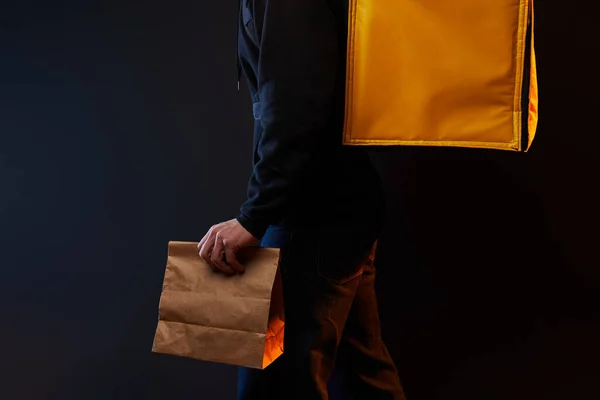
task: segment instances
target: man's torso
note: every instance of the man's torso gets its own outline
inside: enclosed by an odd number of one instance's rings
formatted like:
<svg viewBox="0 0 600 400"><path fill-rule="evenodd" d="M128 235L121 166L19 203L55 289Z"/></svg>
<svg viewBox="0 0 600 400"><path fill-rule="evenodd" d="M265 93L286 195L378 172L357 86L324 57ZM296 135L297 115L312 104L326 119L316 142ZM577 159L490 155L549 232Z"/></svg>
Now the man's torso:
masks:
<svg viewBox="0 0 600 400"><path fill-rule="evenodd" d="M339 45L336 84L334 92L333 107L328 123L328 129L321 142L327 153L327 160L317 179L309 190L296 196L292 209L282 225L310 224L327 219L335 223L342 223L352 221L363 224L382 224L384 203L380 178L372 164L365 148L349 146L344 146L342 142L345 108L345 88L348 0L328 0L329 7L336 21ZM269 39L263 37L262 26L266 18L277 18L277 15L265 15L265 7L267 0L241 0L239 20L238 52L242 68L246 77L254 105L260 101L258 94L258 70L261 42ZM260 159L258 148L263 133L259 112L255 112L253 162L257 163Z"/></svg>

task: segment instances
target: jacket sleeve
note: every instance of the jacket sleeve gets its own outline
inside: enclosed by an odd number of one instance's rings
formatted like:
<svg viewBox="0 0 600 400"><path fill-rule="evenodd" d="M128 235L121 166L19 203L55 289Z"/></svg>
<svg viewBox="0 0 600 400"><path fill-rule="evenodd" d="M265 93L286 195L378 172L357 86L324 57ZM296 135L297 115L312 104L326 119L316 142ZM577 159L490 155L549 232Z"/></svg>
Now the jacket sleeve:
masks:
<svg viewBox="0 0 600 400"><path fill-rule="evenodd" d="M324 138L328 121L331 115L339 52L336 20L325 0L266 0L260 39L260 52L258 70L258 88L263 135L258 144L259 161L255 164L249 183L247 201L242 205L237 219L243 227L259 239L263 236L268 226L279 222L286 212L293 194L310 189L309 185L319 168L324 156L323 148L328 139Z"/></svg>

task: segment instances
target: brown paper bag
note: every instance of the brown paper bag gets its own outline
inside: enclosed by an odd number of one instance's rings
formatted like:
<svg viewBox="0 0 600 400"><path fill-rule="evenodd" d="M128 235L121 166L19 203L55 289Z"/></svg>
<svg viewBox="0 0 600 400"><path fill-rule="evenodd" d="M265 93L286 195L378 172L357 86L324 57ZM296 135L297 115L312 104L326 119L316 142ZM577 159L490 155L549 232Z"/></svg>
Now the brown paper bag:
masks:
<svg viewBox="0 0 600 400"><path fill-rule="evenodd" d="M239 366L264 369L283 353L284 316L280 274L278 269L279 249L247 248L240 250L237 257L247 269L244 274L230 277L217 273L199 257L197 243L179 242L170 242L166 269L159 309L159 320L152 351L162 353Z"/></svg>

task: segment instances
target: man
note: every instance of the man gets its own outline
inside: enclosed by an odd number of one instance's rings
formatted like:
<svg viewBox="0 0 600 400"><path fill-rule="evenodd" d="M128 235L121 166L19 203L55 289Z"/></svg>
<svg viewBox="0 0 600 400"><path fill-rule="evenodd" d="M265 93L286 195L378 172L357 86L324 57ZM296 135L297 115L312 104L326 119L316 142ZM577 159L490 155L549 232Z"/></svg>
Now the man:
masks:
<svg viewBox="0 0 600 400"><path fill-rule="evenodd" d="M239 18L239 66L246 76L252 97L255 116L253 170L248 189L248 198L235 219L213 226L199 244L200 256L217 270L229 275L243 272L244 268L236 259L236 251L261 241L262 247L280 247L286 319L284 354L264 371L241 369L239 379L239 399L328 399L327 384L335 364L342 368L344 384L356 399L404 399L396 369L381 339L374 285L374 258L376 241L383 224L384 200L379 177L363 148L342 146L345 98L346 49L348 25L348 0L241 0Z"/></svg>

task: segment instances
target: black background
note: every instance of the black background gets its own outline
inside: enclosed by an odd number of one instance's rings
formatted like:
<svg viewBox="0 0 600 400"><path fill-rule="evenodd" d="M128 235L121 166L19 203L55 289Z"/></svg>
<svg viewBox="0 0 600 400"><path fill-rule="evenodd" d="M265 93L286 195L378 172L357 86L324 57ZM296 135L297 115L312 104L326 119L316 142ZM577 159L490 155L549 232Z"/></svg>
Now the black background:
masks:
<svg viewBox="0 0 600 400"><path fill-rule="evenodd" d="M150 353L168 240L199 240L212 224L234 217L243 200L251 167L251 112L247 90L236 91L235 42L237 5L233 2L183 1L5 2L0 7L0 223L1 229L0 330L0 397L4 399L235 399L235 368ZM600 346L598 234L598 190L597 63L593 60L598 49L592 13L574 3L538 1L536 41L540 71L541 118L539 136L529 154L461 149L397 148L372 154L385 182L389 207L387 225L379 247L379 293L384 332L410 400L600 399Z"/></svg>

